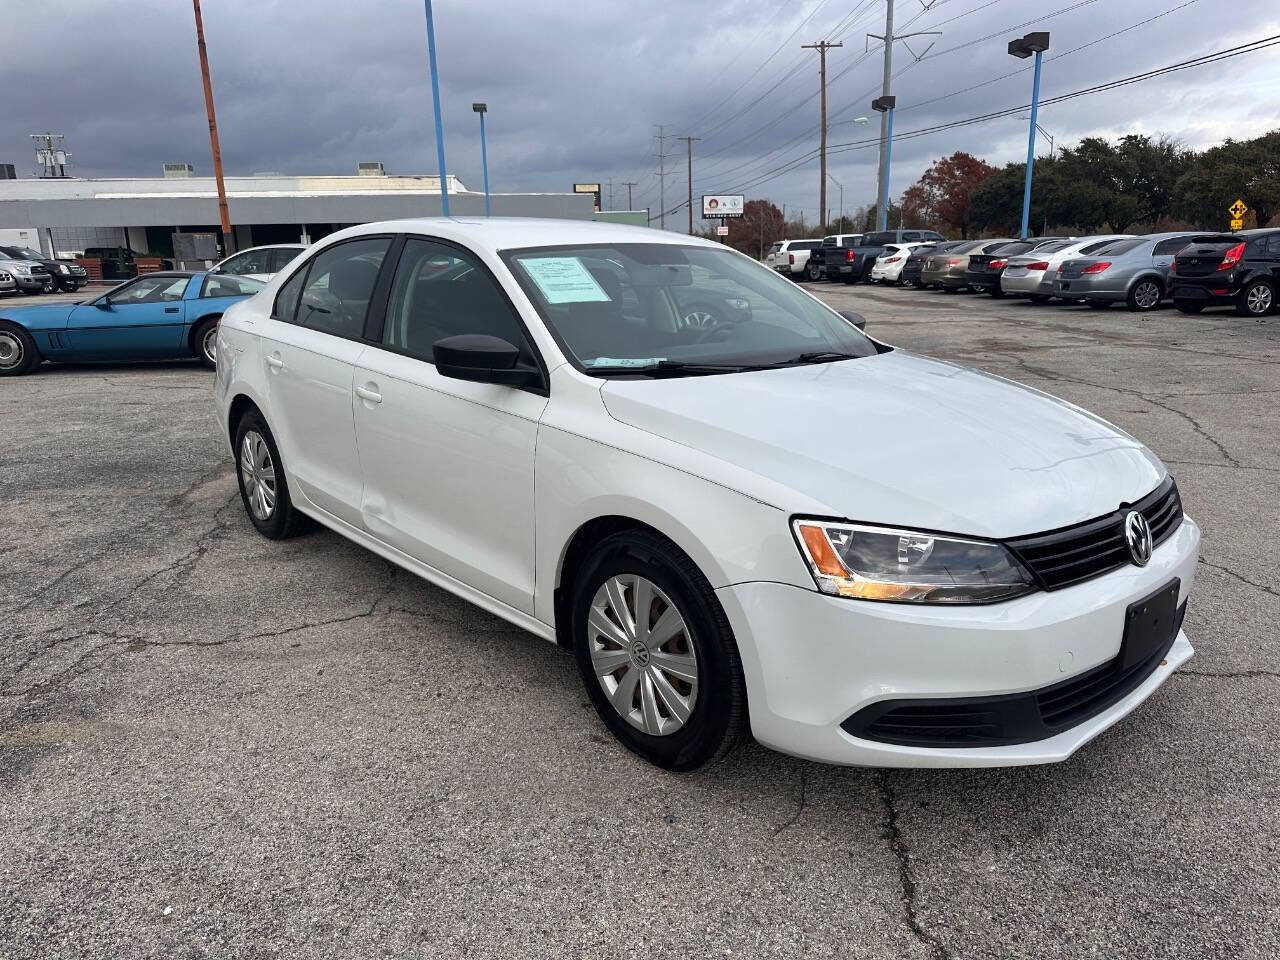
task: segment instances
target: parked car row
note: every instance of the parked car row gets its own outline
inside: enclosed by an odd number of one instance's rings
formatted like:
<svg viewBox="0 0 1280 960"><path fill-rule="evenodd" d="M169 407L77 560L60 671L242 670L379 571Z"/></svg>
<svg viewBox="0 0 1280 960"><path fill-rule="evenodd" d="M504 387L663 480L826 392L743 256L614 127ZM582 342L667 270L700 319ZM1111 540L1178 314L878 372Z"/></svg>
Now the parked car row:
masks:
<svg viewBox="0 0 1280 960"><path fill-rule="evenodd" d="M88 279L84 268L73 262L49 258L29 247L0 246L0 294L10 294L21 293L30 295L61 290L72 292L84 286Z"/></svg>
<svg viewBox="0 0 1280 960"><path fill-rule="evenodd" d="M865 280L953 292L964 290L1000 297L1016 296L1043 303L1053 299L1104 309L1120 302L1133 312L1150 312L1169 300L1182 313L1193 314L1212 306L1233 306L1239 314L1261 320L1276 310L1280 297L1280 229L1262 229L1226 234L1186 231L1139 236L1103 235L1076 238L1046 237L1017 240L1009 238L889 244L865 275ZM858 281L828 272L828 280Z"/></svg>

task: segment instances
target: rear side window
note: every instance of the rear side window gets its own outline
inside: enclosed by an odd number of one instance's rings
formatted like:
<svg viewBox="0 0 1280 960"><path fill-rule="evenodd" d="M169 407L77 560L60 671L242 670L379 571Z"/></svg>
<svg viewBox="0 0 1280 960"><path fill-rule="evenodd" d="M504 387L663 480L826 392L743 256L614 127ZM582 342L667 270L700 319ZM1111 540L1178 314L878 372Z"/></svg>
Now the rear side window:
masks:
<svg viewBox="0 0 1280 960"><path fill-rule="evenodd" d="M1163 240L1157 243L1153 250L1153 256L1173 256L1185 246L1192 241L1193 237L1187 236Z"/></svg>
<svg viewBox="0 0 1280 960"><path fill-rule="evenodd" d="M200 298L214 298L223 297L246 296L254 294L264 286L262 282L249 277L227 276L211 274L206 277L200 293Z"/></svg>
<svg viewBox="0 0 1280 960"><path fill-rule="evenodd" d="M358 338L363 335L365 320L383 259L391 242L390 237L375 237L336 244L321 252L312 260L298 305L297 323L324 332L348 338Z"/></svg>
<svg viewBox="0 0 1280 960"><path fill-rule="evenodd" d="M1127 253L1143 245L1146 241L1142 238L1132 238L1134 239L1117 240L1107 244L1095 251L1096 253L1110 255L1114 256Z"/></svg>
<svg viewBox="0 0 1280 960"><path fill-rule="evenodd" d="M272 315L276 319L290 323L294 322L300 295L308 271L305 266L298 271L282 286L277 295Z"/></svg>
<svg viewBox="0 0 1280 960"><path fill-rule="evenodd" d="M814 240L802 241L792 244L792 249L805 250L811 251L816 249L820 249L823 245L822 241Z"/></svg>
<svg viewBox="0 0 1280 960"><path fill-rule="evenodd" d="M1274 256L1280 254L1280 234L1270 234L1258 238L1255 243L1255 247L1258 254L1268 256Z"/></svg>

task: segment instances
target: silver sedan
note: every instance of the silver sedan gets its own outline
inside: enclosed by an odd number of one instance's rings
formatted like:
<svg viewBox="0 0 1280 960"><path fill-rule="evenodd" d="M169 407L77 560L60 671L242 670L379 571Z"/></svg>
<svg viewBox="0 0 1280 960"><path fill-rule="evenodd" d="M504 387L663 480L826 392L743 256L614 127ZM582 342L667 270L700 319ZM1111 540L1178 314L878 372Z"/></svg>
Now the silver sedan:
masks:
<svg viewBox="0 0 1280 960"><path fill-rule="evenodd" d="M1151 235L1112 242L1092 252L1088 257L1067 259L1053 277L1054 295L1064 299L1082 300L1094 308L1105 309L1113 303L1124 302L1131 311L1144 312L1156 309L1169 293L1169 269L1177 252L1189 244L1200 242L1202 234L1178 232Z"/></svg>
<svg viewBox="0 0 1280 960"><path fill-rule="evenodd" d="M1054 275L1063 261L1072 257L1087 256L1115 240L1126 238L1130 235L1098 235L1058 241L1045 245L1025 254L1010 258L1001 278L1001 290L1008 295L1027 297L1034 302L1045 302L1055 295L1053 287Z"/></svg>

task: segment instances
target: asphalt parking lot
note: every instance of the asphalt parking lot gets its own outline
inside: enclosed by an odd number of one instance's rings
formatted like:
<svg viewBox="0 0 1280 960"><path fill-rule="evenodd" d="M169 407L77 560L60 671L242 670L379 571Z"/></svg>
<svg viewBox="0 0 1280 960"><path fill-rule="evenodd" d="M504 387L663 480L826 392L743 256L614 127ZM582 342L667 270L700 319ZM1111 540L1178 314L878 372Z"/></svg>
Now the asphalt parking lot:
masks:
<svg viewBox="0 0 1280 960"><path fill-rule="evenodd" d="M0 384L0 949L4 958L225 956L850 957L1276 957L1280 952L1280 492L1280 317L1262 325L1231 315L1134 314L885 289L822 285L815 292L868 316L868 331L892 343L1001 374L1081 404L1142 438L1169 464L1206 539L1186 626L1198 655L1135 714L1059 766L1010 770L891 772L823 767L748 745L711 770L679 777L645 765L613 741L589 707L570 657L325 531L277 545L258 537L241 510L230 457L212 419L208 373L191 364L54 368Z"/></svg>

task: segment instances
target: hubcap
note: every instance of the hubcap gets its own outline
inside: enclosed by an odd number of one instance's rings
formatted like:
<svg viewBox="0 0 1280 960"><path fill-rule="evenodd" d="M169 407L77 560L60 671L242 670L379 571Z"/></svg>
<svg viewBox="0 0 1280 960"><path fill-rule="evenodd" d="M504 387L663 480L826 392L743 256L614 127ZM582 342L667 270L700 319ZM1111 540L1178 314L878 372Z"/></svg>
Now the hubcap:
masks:
<svg viewBox="0 0 1280 960"><path fill-rule="evenodd" d="M1264 284L1258 284L1250 289L1246 296L1246 304L1249 312L1258 315L1266 314L1270 309L1272 304L1272 295L1271 288Z"/></svg>
<svg viewBox="0 0 1280 960"><path fill-rule="evenodd" d="M17 367L21 364L23 357L23 345L20 339L12 333L7 331L0 331L0 369L12 369Z"/></svg>
<svg viewBox="0 0 1280 960"><path fill-rule="evenodd" d="M1159 289L1154 283L1146 282L1138 286L1135 291L1135 301L1140 308L1147 309L1152 308L1158 304L1159 300Z"/></svg>
<svg viewBox="0 0 1280 960"><path fill-rule="evenodd" d="M210 362L216 364L216 341L218 328L216 323L203 335L201 348L206 359Z"/></svg>
<svg viewBox="0 0 1280 960"><path fill-rule="evenodd" d="M656 585L640 575L619 574L607 580L596 592L588 614L588 648L598 681L615 710L632 726L650 735L666 736L682 728L692 713L698 693L698 665L692 642L682 613Z"/></svg>
<svg viewBox="0 0 1280 960"><path fill-rule="evenodd" d="M257 431L248 430L243 438L240 457L240 467L246 498L253 516L260 521L266 522L274 513L277 495L277 480L270 451L263 438Z"/></svg>

